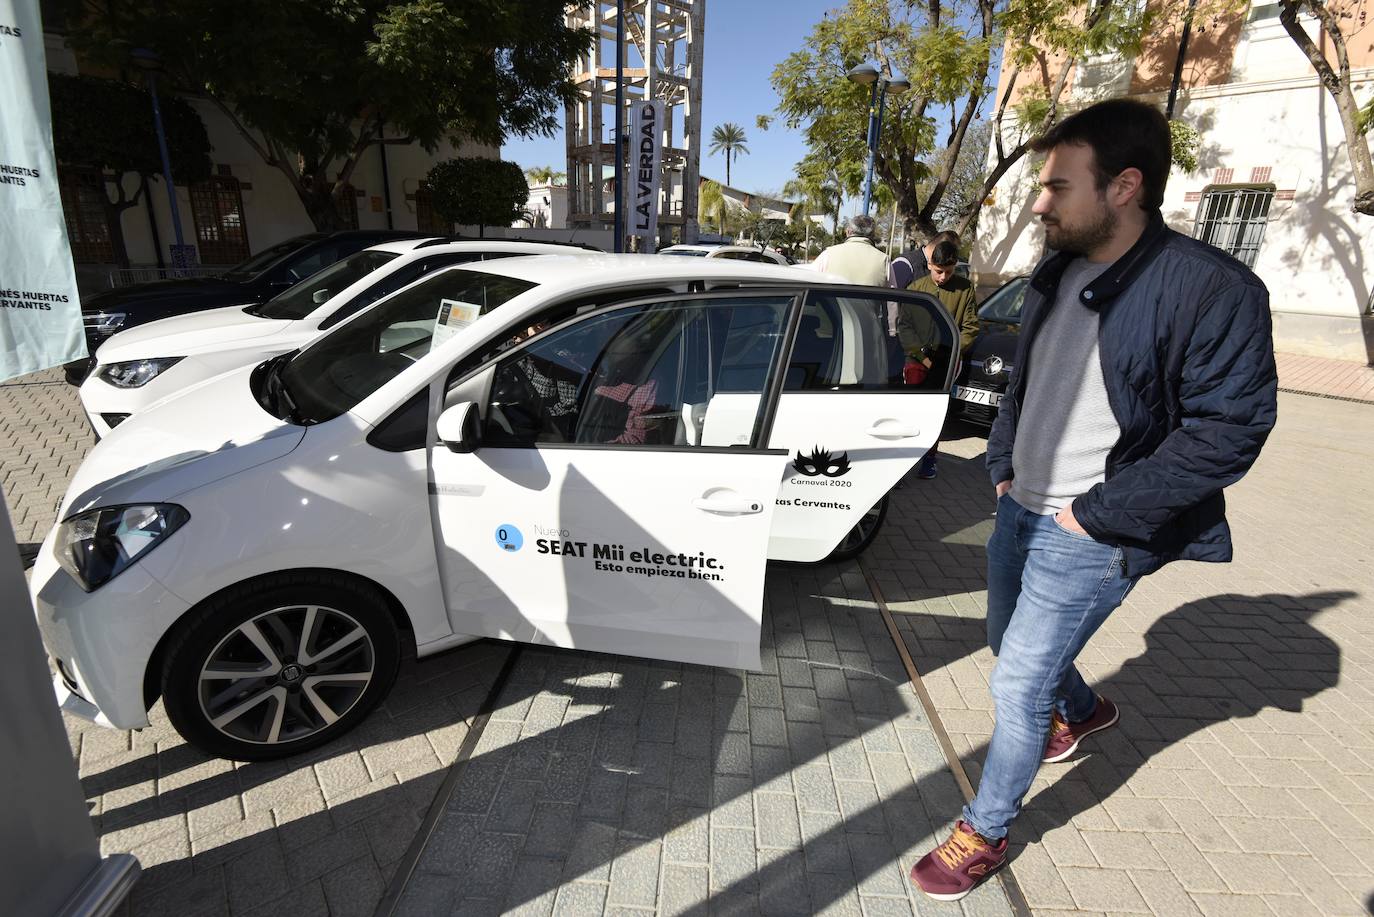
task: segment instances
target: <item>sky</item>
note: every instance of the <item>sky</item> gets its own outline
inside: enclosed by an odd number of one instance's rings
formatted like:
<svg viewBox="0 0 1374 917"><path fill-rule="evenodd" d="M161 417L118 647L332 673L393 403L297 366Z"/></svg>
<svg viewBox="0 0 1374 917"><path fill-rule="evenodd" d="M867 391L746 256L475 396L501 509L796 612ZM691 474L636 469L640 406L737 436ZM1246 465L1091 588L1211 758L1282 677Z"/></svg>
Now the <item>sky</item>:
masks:
<svg viewBox="0 0 1374 917"><path fill-rule="evenodd" d="M766 132L758 129L754 121L759 114L774 115L778 99L769 82L772 69L790 53L801 48L808 34L825 12L843 5L843 0L707 0L703 81L702 176L724 182L725 166L723 155L708 155L712 128L731 121L744 128L750 153L731 162L731 185L751 193L778 191L793 175L793 166L805 155L805 141L800 131L791 131L777 119ZM522 168L549 165L562 172L567 166L562 128L553 138L513 138L503 146L501 158L517 162Z"/></svg>

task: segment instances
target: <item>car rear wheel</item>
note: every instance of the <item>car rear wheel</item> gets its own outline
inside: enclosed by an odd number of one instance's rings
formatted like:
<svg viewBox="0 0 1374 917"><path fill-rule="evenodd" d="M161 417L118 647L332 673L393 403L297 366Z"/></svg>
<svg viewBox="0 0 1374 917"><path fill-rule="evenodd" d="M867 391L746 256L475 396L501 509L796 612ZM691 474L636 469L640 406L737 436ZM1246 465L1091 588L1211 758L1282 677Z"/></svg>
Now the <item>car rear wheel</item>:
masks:
<svg viewBox="0 0 1374 917"><path fill-rule="evenodd" d="M885 520L888 504L888 496L884 495L881 500L865 513L834 550L821 563L828 563L849 560L859 556L872 543Z"/></svg>
<svg viewBox="0 0 1374 917"><path fill-rule="evenodd" d="M226 591L181 622L165 653L161 681L165 707L174 727L187 741L212 755L241 760L266 760L295 754L317 747L349 731L386 696L394 682L400 656L398 631L389 611L376 591L348 580L317 574L296 574L248 584Z"/></svg>

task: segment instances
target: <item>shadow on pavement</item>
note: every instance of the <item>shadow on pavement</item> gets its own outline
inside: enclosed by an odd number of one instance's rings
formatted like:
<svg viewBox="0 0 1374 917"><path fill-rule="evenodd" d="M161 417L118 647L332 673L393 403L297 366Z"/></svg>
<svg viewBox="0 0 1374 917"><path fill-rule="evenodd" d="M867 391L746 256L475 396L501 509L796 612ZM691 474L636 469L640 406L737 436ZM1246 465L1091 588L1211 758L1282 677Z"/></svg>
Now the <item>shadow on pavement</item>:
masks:
<svg viewBox="0 0 1374 917"><path fill-rule="evenodd" d="M1123 663L1117 672L1092 687L1122 706L1120 727L1089 739L1075 758L1087 758L1072 770L1072 780L1059 780L1034 797L1027 807L1026 826L1018 822L1018 842L1038 842L1045 831L1064 824L1084 810L1111 796L1146 763L1197 733L1222 722L1249 719L1270 708L1298 717L1307 700L1338 683L1341 669L1341 648L1309 623L1315 615L1358 596L1354 591L1330 591L1298 596L1271 594L1256 596L1224 594L1185 604L1157 620L1145 634L1146 650Z"/></svg>
<svg viewBox="0 0 1374 917"><path fill-rule="evenodd" d="M592 895L601 906L667 900L683 888L656 888L661 859L680 865L684 876L711 867L711 912L808 914L862 895L908 897L904 871L956 814L963 801L904 675L878 614L864 600L854 567L829 567L770 584L763 673L749 673L537 648L526 649L406 891L401 913L490 912L526 905L569 907ZM1221 595L1182 606L1158 620L1146 635L1146 649L1098 687L1123 705L1122 727L1094 740L1087 760L1031 800L1015 832L1021 844L1107 798L1152 757L1212 724L1255 715L1268 707L1293 712L1339 677L1340 651L1309 619L1354 594L1329 592L1297 597ZM388 785L304 818L270 823L239 837L147 870L133 894L136 913L211 913L226 894L235 915L258 905L307 909L338 900L366 912L378 901L437 783ZM249 765L189 787L169 806L202 806L240 792L238 777L286 780L305 763L325 766L330 749L269 766ZM971 907L1005 907L995 885L963 903ZM931 908L921 899L922 912L961 913L959 904Z"/></svg>

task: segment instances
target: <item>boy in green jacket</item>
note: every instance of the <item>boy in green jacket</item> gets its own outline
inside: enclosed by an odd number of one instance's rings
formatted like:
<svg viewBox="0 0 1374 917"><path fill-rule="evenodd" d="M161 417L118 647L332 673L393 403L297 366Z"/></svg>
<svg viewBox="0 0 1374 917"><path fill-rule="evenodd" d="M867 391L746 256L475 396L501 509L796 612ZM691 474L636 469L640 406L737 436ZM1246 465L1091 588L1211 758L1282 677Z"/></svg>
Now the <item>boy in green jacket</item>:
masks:
<svg viewBox="0 0 1374 917"><path fill-rule="evenodd" d="M929 273L911 283L908 289L929 294L937 298L950 314L959 333L959 353L961 359L965 358L979 329L976 298L971 280L956 274L959 253L957 243L947 240L936 243L927 254ZM929 324L929 317L917 307L910 306L900 309L897 320L897 332L904 352L912 359L930 366L928 354L940 341L931 339L931 329L922 326ZM923 480L937 477L938 442L933 444L920 463L917 476Z"/></svg>

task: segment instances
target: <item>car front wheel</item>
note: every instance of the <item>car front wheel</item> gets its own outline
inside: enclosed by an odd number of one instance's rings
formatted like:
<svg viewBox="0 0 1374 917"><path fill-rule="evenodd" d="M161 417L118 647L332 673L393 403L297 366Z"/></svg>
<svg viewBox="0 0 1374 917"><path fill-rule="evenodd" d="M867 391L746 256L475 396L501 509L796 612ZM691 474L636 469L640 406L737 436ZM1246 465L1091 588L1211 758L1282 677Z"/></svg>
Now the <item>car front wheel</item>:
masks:
<svg viewBox="0 0 1374 917"><path fill-rule="evenodd" d="M247 584L225 591L179 623L165 654L161 677L162 696L171 723L186 740L212 755L241 760L264 760L288 756L317 747L349 731L387 695L395 679L400 657L398 630L382 598L366 586L326 575L302 573Z"/></svg>

